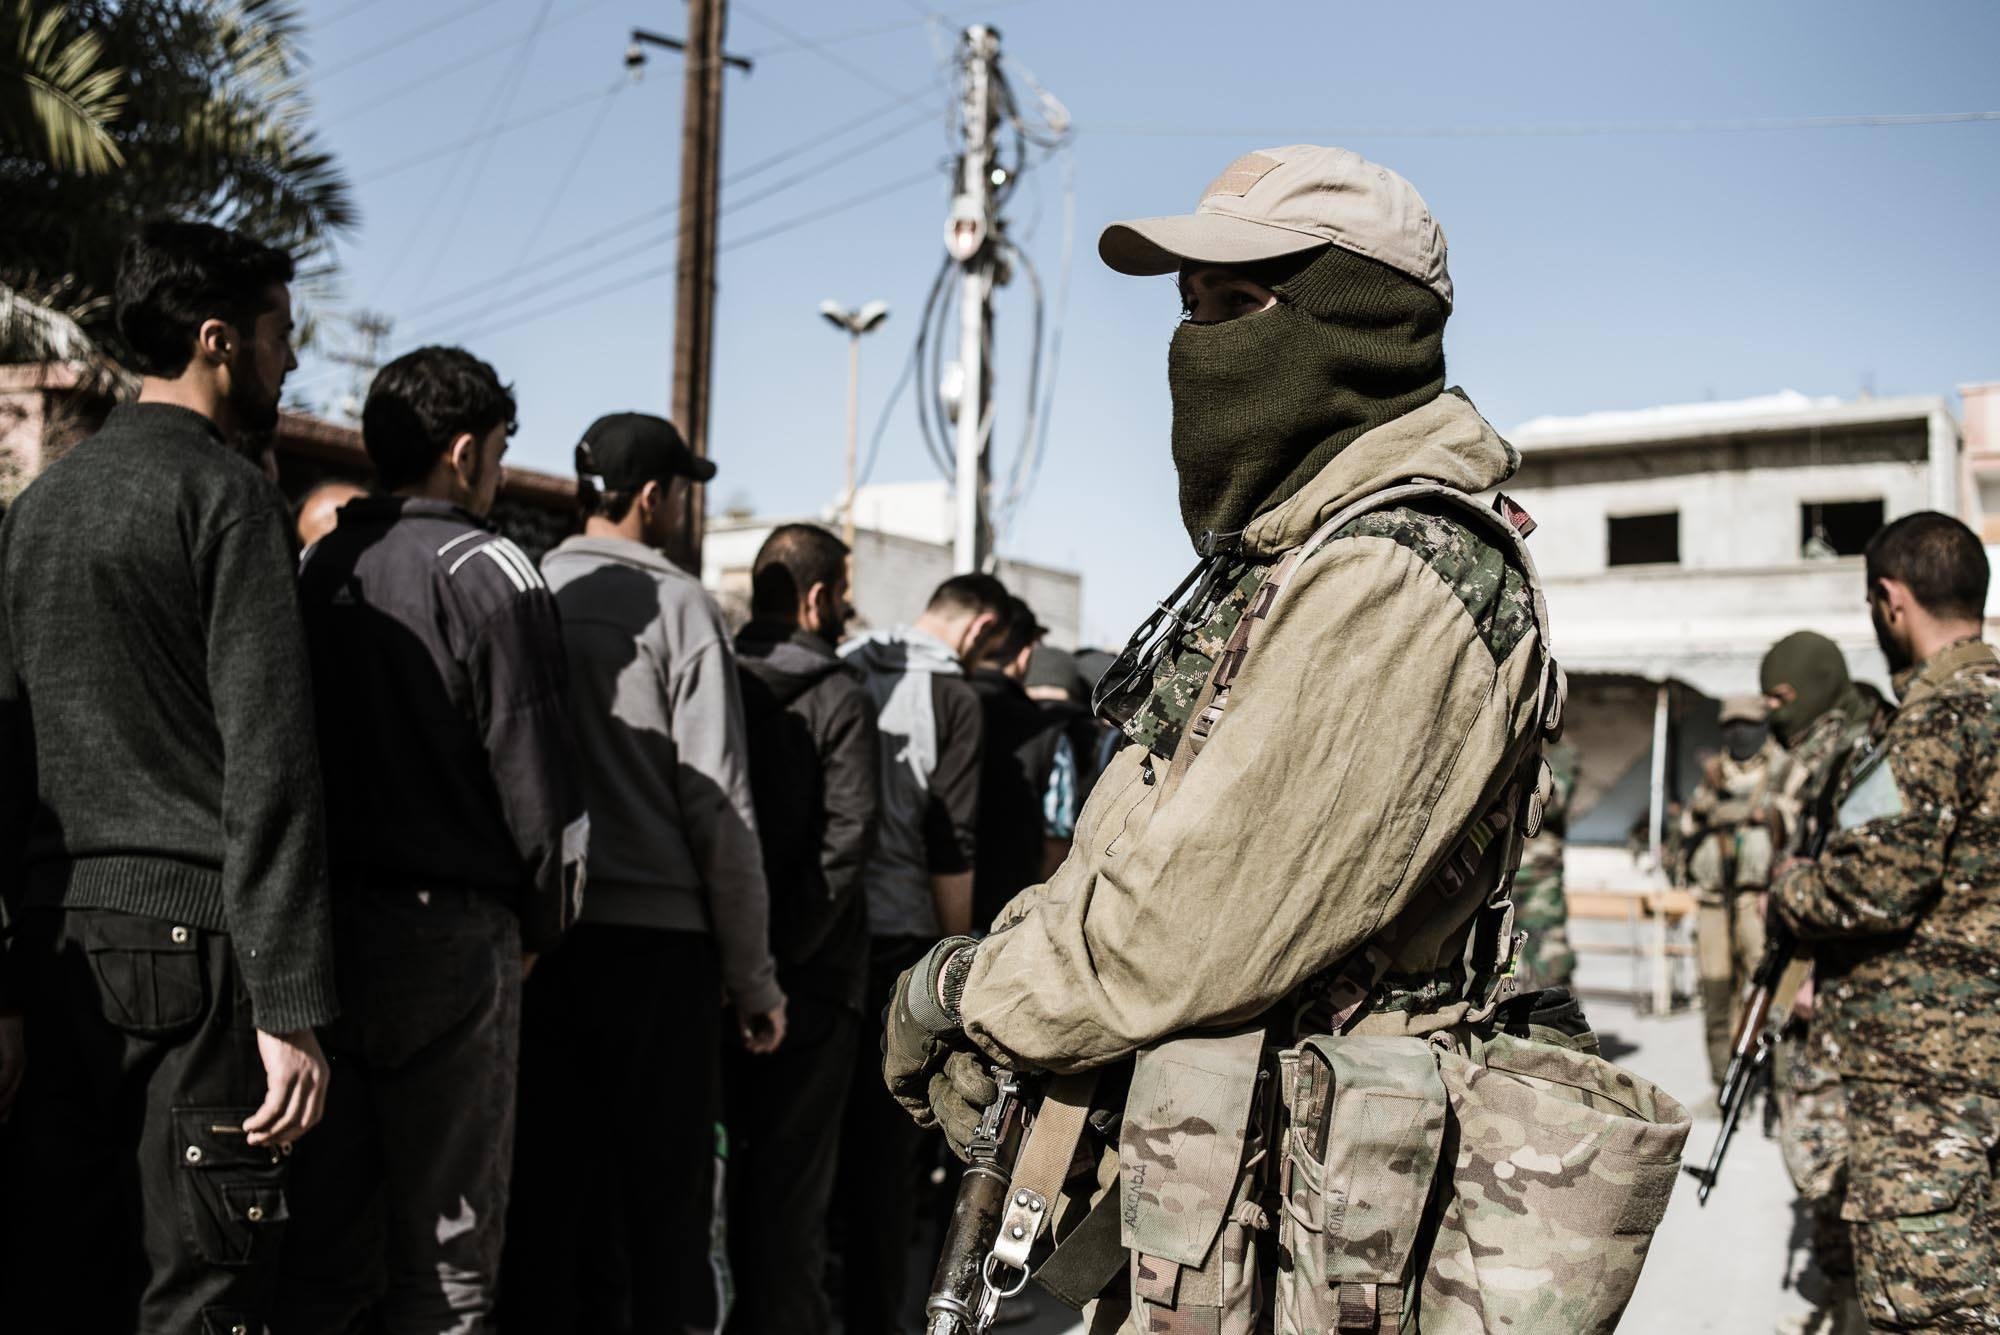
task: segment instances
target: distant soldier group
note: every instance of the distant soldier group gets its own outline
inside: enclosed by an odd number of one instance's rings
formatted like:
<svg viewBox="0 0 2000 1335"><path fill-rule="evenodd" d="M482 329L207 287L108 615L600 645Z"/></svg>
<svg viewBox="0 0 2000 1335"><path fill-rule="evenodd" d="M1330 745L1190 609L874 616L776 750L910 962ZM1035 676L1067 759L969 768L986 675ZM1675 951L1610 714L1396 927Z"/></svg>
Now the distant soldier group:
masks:
<svg viewBox="0 0 2000 1335"><path fill-rule="evenodd" d="M2000 999L2000 897L1994 893L1992 813L2000 772L2000 661L1980 638L1989 571L1979 540L1957 519L1925 511L1887 525L1866 550L1867 597L1880 645L1894 673L1899 707L1852 678L1836 644L1806 631L1775 644L1761 665L1762 700L1732 698L1721 710L1723 744L1683 816L1680 878L1698 893L1698 955L1711 1065L1719 1082L1729 1060L1739 992L1773 922L1798 939L1797 955L1776 989L1775 1099L1785 1163L1799 1194L1813 1268L1799 1288L1817 1308L1795 1328L1814 1332L1999 1330L1993 1161L2000 1144L2000 1067L1994 1003Z"/></svg>

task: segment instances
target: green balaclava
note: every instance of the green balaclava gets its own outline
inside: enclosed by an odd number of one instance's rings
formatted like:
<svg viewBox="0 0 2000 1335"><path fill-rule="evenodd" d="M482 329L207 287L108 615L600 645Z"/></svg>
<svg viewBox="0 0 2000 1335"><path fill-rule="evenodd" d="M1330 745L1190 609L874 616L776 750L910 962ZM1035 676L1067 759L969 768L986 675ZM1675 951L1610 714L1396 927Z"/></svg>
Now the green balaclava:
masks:
<svg viewBox="0 0 2000 1335"><path fill-rule="evenodd" d="M1182 323L1171 342L1168 372L1173 405L1172 444L1184 524L1199 550L1206 534L1225 540L1295 493L1359 435L1433 400L1445 386L1442 334L1449 310L1430 289L1384 264L1334 246L1243 270L1275 290L1281 300L1269 311L1215 324Z"/></svg>
<svg viewBox="0 0 2000 1335"><path fill-rule="evenodd" d="M1759 683L1767 696L1780 685L1790 684L1796 698L1769 713L1768 721L1782 744L1792 746L1820 717L1840 705L1853 689L1844 655L1833 641L1818 633L1801 630L1780 640L1763 658Z"/></svg>

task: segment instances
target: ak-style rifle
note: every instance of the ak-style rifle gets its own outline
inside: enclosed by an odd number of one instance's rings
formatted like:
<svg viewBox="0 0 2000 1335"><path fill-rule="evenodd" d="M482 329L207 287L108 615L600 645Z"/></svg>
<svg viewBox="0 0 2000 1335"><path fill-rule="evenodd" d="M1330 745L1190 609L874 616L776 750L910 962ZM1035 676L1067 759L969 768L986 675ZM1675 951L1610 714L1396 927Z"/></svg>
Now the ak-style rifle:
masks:
<svg viewBox="0 0 2000 1335"><path fill-rule="evenodd" d="M991 1325L1001 1300L1018 1292L1028 1278L1025 1272L1008 1275L994 1254L1014 1167L1022 1143L1024 1112L1020 1087L1011 1072L995 1071L1000 1095L987 1109L968 1149L968 1164L960 1182L926 1305L926 1335L982 1335Z"/></svg>

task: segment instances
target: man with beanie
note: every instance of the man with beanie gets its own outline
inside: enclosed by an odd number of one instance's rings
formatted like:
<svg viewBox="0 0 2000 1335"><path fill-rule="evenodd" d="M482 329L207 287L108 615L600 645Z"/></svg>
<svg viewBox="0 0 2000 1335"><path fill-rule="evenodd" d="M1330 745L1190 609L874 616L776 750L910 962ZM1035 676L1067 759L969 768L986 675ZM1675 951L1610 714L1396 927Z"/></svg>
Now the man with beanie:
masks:
<svg viewBox="0 0 2000 1335"><path fill-rule="evenodd" d="M1114 224L1100 238L1100 256L1122 273L1178 275L1183 314L1167 355L1181 519L1199 563L1098 685L1098 703L1130 739L1099 782L1062 868L1015 900L987 937L944 940L899 979L885 1027L884 1080L915 1120L940 1127L962 1156L996 1087L988 1068L1130 1081L1121 1118L1084 1118L1088 1159L1110 1148L1091 1124L1116 1125L1121 1216L1110 1221L1132 1257L1101 1293L1092 1330L1256 1329L1258 1294L1282 1278L1297 1328L1394 1328L1404 1295L1396 1283L1296 1283L1277 1271L1263 1206L1279 1179L1263 1113L1280 1078L1265 1052L1328 1031L1400 1041L1417 1068L1497 1012L1514 945L1511 878L1548 784L1539 749L1558 724L1560 695L1537 578L1519 535L1528 518L1472 499L1512 474L1520 458L1446 380L1442 336L1454 300L1442 231L1404 179L1343 149L1291 145L1237 158L1205 189L1195 214ZM1409 1273L1426 1325L1536 1329L1523 1296L1478 1282L1506 1253L1456 1272ZM1417 1237L1428 1186L1396 1204L1370 1193L1370 1237ZM1556 1212L1529 1211L1512 1225L1540 1259L1568 1245ZM1002 1236L1031 1237L1055 1205L1012 1193ZM1591 1275L1637 1267L1629 1248L1621 1260L1596 1251ZM1593 1315L1562 1328L1610 1328Z"/></svg>
<svg viewBox="0 0 2000 1335"><path fill-rule="evenodd" d="M2000 1158L2000 826L2000 660L1981 638L1990 576L1981 541L1963 522L1935 511L1895 519L1872 538L1864 552L1867 598L1879 644L1891 668L1901 706L1881 736L1841 774L1827 807L1827 833L1816 858L1781 867L1771 890L1772 909L1815 950L1817 995L1813 1029L1827 1035L1843 1082L1849 1162L1845 1204L1861 1308L1876 1331L1935 1332L2000 1329L2000 1197L1994 1170Z"/></svg>
<svg viewBox="0 0 2000 1335"><path fill-rule="evenodd" d="M1861 1318L1854 1287L1854 1264L1848 1230L1842 1219L1849 1159L1839 1037L1832 1027L1818 1023L1815 1011L1816 983L1808 943L1779 981L1773 1010L1799 1021L1786 1027L1775 1052L1773 1083L1784 1162L1809 1216L1808 1248L1815 1272L1801 1280L1801 1292L1828 1316L1835 1329L1852 1329ZM1759 670L1768 722L1776 740L1789 750L1790 771L1781 786L1794 830L1786 852L1801 853L1830 826L1833 799L1850 765L1883 734L1893 711L1874 687L1851 681L1845 657L1833 641L1815 632L1800 631L1781 639L1766 655Z"/></svg>
<svg viewBox="0 0 2000 1335"><path fill-rule="evenodd" d="M875 838L880 760L874 707L858 672L835 654L848 616L848 549L836 535L813 524L780 525L765 539L752 567L752 619L738 634L752 781L771 902L771 941L787 1003L787 1040L775 1054L731 1053L726 1066L729 1112L729 1243L733 1272L741 1278L728 1330L746 1335L827 1335L833 1317L821 1280L826 1264L829 1215L845 1105L861 1037L873 1024L865 995L869 938L861 875Z"/></svg>
<svg viewBox="0 0 2000 1335"><path fill-rule="evenodd" d="M1718 718L1724 749L1705 760L1701 780L1681 817L1683 881L1697 894L1696 945L1706 1039L1712 1078L1720 1086L1731 1056L1739 991L1765 950L1760 893L1766 889L1778 854L1788 846L1792 823L1788 815L1787 758L1770 734L1761 697L1736 695L1723 701Z"/></svg>
<svg viewBox="0 0 2000 1335"><path fill-rule="evenodd" d="M331 1084L315 1028L337 1014L322 793L286 513L243 445L277 423L282 382L294 365L290 257L239 233L197 223L148 224L121 255L115 320L140 378L139 395L30 484L0 525L0 884L15 931L0 1022L26 1049L0 1053L0 1081L22 1078L10 1128L0 1272L9 1329L72 1332L263 1329L285 1231L288 1150L319 1121Z"/></svg>
<svg viewBox="0 0 2000 1335"><path fill-rule="evenodd" d="M953 576L936 587L923 613L909 626L879 631L843 648L845 661L859 670L876 711L880 758L877 838L862 875L870 937L864 1010L877 1017L898 975L944 936L964 933L972 924L983 725L980 704L964 675L1004 620L1008 594L1001 582L985 573ZM836 1195L838 1234L843 1256L845 1321L848 1330L890 1333L904 1330L908 1238L915 1212L914 1173L923 1138L879 1087L880 1049L868 1040L858 1045L856 1073L846 1109Z"/></svg>
<svg viewBox="0 0 2000 1335"><path fill-rule="evenodd" d="M524 995L521 1116L501 1327L544 1335L579 1331L700 1329L716 1323L709 1261L724 996L734 1014L736 1040L757 1054L775 1051L786 1037L786 999L775 977L736 666L720 613L695 576L664 555L681 539L689 487L716 474L664 418L621 412L594 421L574 452L585 531L548 552L542 567L560 609L586 809L590 812L589 895L571 938L539 968ZM606 1123L635 1129L632 1136L592 1132Z"/></svg>
<svg viewBox="0 0 2000 1335"><path fill-rule="evenodd" d="M492 366L462 348L429 346L396 357L374 377L362 412L362 432L379 490L340 506L335 527L307 552L299 573L326 786L343 1016L323 1034L337 1074L323 1133L301 1151L276 1329L283 1335L332 1335L370 1326L391 1331L490 1331L507 1216L524 978L536 956L553 948L578 914L588 830L564 705L564 659L555 602L524 554L486 522L499 491L517 403Z"/></svg>

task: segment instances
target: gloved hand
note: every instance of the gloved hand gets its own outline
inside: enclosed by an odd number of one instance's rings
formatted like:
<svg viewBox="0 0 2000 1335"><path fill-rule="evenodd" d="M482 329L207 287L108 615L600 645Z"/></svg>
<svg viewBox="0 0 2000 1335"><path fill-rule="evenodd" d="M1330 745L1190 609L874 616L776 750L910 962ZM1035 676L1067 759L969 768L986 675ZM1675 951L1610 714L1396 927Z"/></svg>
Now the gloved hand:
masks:
<svg viewBox="0 0 2000 1335"><path fill-rule="evenodd" d="M931 1075L929 1082L929 1112L933 1121L939 1126L952 1150L961 1161L969 1161L968 1147L986 1111L999 1096L999 1088L991 1074L989 1059L971 1047L954 1045L943 1060L942 1069Z"/></svg>
<svg viewBox="0 0 2000 1335"><path fill-rule="evenodd" d="M930 1080L941 1071L952 1046L947 1040L960 1033L955 1004L948 1010L940 997L939 974L956 953L976 945L970 937L951 937L939 942L917 963L899 977L886 1010L883 1049L883 1078L890 1093L922 1128L937 1125L931 1109Z"/></svg>

